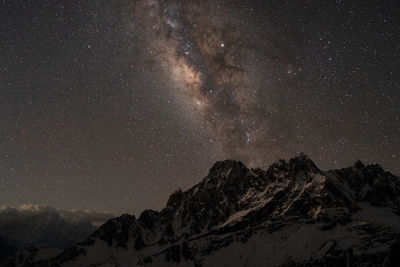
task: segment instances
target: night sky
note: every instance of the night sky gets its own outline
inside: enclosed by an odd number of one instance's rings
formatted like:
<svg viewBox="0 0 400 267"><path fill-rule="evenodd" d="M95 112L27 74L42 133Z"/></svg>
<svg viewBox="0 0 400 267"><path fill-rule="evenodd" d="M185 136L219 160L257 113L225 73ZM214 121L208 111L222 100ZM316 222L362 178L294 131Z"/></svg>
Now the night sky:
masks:
<svg viewBox="0 0 400 267"><path fill-rule="evenodd" d="M241 160L248 166L265 168L280 158L288 158L304 151L324 170L350 166L358 159L368 163L376 162L398 176L400 171L400 1L261 1L117 0L13 1L3 0L0 4L0 205L16 206L26 203L50 205L62 209L96 209L117 214L122 212L137 213L146 208L162 208L170 193L179 188L186 189L201 180L215 161L230 158Z"/></svg>

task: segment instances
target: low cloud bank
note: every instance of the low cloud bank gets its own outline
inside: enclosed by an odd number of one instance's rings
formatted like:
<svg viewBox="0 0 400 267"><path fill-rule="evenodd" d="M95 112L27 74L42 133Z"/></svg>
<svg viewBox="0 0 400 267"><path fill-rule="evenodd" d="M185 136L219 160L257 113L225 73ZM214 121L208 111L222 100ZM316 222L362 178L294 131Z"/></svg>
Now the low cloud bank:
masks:
<svg viewBox="0 0 400 267"><path fill-rule="evenodd" d="M81 210L58 210L53 207L45 205L28 204L24 204L17 207L4 206L0 206L0 226L5 223L15 220L22 220L37 216L42 216L46 214L48 215L53 214L53 215L57 214L68 223L76 224L83 223L88 223L92 224L96 226L103 223L113 217L115 216L107 212L100 212L87 209L83 211Z"/></svg>

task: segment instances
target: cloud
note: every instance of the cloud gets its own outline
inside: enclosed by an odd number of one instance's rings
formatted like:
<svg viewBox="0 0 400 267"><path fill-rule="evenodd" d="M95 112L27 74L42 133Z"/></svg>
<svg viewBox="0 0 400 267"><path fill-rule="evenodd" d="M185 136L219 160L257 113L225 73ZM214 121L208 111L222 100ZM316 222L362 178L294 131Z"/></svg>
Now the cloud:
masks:
<svg viewBox="0 0 400 267"><path fill-rule="evenodd" d="M82 211L78 210L60 210L58 211L63 218L67 221L74 223L85 222L89 222L94 225L97 226L101 225L103 223L113 217L115 217L111 214L106 212L100 212L87 209L87 210Z"/></svg>
<svg viewBox="0 0 400 267"><path fill-rule="evenodd" d="M93 225L98 226L99 223L103 223L113 217L115 216L111 213L105 212L100 212L88 209L86 210L60 210L50 206L45 205L29 204L24 204L16 207L4 206L0 206L0 227L3 222L7 222L18 219L27 219L34 216L53 213L57 214L68 223L74 224L85 223L89 223Z"/></svg>

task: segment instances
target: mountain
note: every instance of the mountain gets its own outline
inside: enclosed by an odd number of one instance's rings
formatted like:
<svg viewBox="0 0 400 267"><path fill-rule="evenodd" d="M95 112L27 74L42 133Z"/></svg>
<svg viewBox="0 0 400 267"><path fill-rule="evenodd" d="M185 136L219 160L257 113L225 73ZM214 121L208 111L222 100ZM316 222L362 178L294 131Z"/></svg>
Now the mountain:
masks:
<svg viewBox="0 0 400 267"><path fill-rule="evenodd" d="M43 246L53 248L52 251L57 248L66 248L84 239L98 228L93 223L100 221L104 222L113 217L109 214L86 211L71 211L57 210L49 206L31 205L22 205L19 207L0 207L0 262L11 255L18 250L28 247L27 251L31 251L36 249L30 247L35 246L39 247Z"/></svg>
<svg viewBox="0 0 400 267"><path fill-rule="evenodd" d="M11 255L17 251L18 249L9 245L8 243L1 238L0 239L0 263L6 259Z"/></svg>
<svg viewBox="0 0 400 267"><path fill-rule="evenodd" d="M304 153L287 161L282 160L272 165L265 171L261 169L249 169L239 161L228 160L215 163L205 178L198 184L186 191L178 190L170 196L165 208L160 211L146 210L138 217L126 214L108 221L82 242L51 258L37 260L32 252L29 257L22 256L9 258L2 266L400 266L400 178L385 171L377 164L366 166L359 161L349 168L323 172Z"/></svg>

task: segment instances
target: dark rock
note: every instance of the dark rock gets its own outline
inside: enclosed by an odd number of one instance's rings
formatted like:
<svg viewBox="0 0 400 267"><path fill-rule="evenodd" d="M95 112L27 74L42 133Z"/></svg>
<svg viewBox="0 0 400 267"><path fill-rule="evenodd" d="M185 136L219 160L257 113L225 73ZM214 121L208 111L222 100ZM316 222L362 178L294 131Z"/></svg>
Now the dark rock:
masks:
<svg viewBox="0 0 400 267"><path fill-rule="evenodd" d="M98 238L104 240L110 246L127 248L128 240L132 240L134 250L140 253L138 264L152 264L161 258L167 260L172 265L180 263L184 260L200 266L206 257L224 247L228 247L234 242L246 244L253 235L262 232L274 234L294 225L314 227L328 234L342 228L352 234L362 237L358 245L344 249L339 246L335 240L328 239L322 248L325 252L322 258L312 259L305 263L287 259L285 266L375 266L383 262L389 266L398 262L399 243L397 233L388 228L382 227L374 223L363 223L352 227L353 215L361 210L360 203L368 201L371 205L399 210L400 179L385 171L378 165L370 165L366 166L359 161L352 167L326 172L320 170L308 156L301 154L287 161L282 160L270 166L266 172L260 169L248 169L241 161L229 160L221 161L214 164L207 175L201 182L184 192L179 189L170 196L166 206L161 212L145 210L136 221L134 216L126 215L110 220L103 225L85 242L80 244L84 249L76 249L65 253L64 258L69 260L85 253ZM371 244L383 247L377 253L356 255L354 251L367 251L373 248ZM148 251L153 250L156 245L163 249L151 255ZM57 257L51 264L60 263L64 259ZM392 244L389 250L382 249L388 244Z"/></svg>
<svg viewBox="0 0 400 267"><path fill-rule="evenodd" d="M105 241L111 247L114 243L118 247L125 247L126 249L126 244L129 240L129 236L132 226L136 224L136 220L135 217L127 214L124 214L119 217L111 219L104 224L97 230L93 233L91 237L96 237L101 239Z"/></svg>

